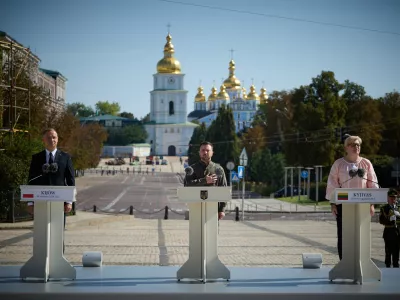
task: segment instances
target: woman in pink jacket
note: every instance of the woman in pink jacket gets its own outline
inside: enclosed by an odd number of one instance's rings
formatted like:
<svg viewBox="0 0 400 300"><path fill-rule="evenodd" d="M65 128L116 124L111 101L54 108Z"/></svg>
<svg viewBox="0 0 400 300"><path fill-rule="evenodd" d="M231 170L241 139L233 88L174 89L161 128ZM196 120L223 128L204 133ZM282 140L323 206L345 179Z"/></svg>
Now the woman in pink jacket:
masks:
<svg viewBox="0 0 400 300"><path fill-rule="evenodd" d="M335 161L331 168L327 183L326 198L327 200L331 201L331 210L337 221L337 239L338 237L337 245L339 257L342 260L342 204L335 205L334 200L334 190L337 188L377 188L379 187L374 169L371 162L367 159L360 156L360 152L362 141L360 137L356 136L348 136L344 142L344 147L346 154L345 156ZM374 213L374 206L371 205L370 213L372 217ZM361 173L356 171L363 169Z"/></svg>

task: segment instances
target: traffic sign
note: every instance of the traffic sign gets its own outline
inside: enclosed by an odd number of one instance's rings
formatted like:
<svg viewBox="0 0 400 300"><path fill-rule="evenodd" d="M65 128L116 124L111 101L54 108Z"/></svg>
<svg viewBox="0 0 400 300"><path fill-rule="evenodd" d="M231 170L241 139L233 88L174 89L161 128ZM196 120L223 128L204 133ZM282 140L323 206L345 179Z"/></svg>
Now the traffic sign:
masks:
<svg viewBox="0 0 400 300"><path fill-rule="evenodd" d="M234 169L235 165L232 161L230 161L226 164L226 168L231 171L232 170Z"/></svg>
<svg viewBox="0 0 400 300"><path fill-rule="evenodd" d="M231 174L231 182L239 182L240 180L238 176L238 173L234 171L232 171Z"/></svg>
<svg viewBox="0 0 400 300"><path fill-rule="evenodd" d="M303 170L301 173L301 177L305 179L306 178L308 177L308 171Z"/></svg>
<svg viewBox="0 0 400 300"><path fill-rule="evenodd" d="M243 178L244 176L244 166L238 166L238 176L239 178Z"/></svg>

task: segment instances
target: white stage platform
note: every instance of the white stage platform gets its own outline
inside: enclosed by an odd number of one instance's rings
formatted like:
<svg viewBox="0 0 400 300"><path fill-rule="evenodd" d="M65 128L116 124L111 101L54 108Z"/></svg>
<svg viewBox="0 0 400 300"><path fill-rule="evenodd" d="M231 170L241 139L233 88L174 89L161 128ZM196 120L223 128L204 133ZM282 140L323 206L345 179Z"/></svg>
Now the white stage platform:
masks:
<svg viewBox="0 0 400 300"><path fill-rule="evenodd" d="M48 299L67 300L94 299L99 300L114 299L151 299L174 300L178 299L209 300L236 300L240 299L251 300L256 299L261 300L295 300L366 299L375 299L396 300L400 299L400 269L382 269L382 281L365 281L362 285L344 281L329 282L329 272L332 268L311 269L295 268L260 268L230 267L231 273L231 280L208 281L205 285L199 281L183 280L177 283L176 274L178 267L124 266L106 266L94 268L76 266L77 276L75 281L25 282L19 278L21 266L0 266L0 298L5 300L34 299Z"/></svg>

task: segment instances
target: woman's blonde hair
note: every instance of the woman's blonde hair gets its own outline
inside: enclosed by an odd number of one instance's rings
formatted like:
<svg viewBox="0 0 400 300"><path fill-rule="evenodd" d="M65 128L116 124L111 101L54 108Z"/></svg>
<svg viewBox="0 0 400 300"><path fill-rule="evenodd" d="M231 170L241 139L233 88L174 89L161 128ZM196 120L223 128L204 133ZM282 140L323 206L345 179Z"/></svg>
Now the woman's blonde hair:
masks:
<svg viewBox="0 0 400 300"><path fill-rule="evenodd" d="M362 142L362 139L358 136L349 136L345 139L344 144L345 147L348 146L348 145L358 141L361 146Z"/></svg>

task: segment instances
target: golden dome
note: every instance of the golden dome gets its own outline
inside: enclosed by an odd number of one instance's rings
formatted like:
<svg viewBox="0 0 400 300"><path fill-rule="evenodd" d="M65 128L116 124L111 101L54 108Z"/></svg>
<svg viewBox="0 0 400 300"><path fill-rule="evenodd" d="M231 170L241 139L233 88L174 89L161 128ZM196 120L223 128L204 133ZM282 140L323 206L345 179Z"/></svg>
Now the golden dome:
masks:
<svg viewBox="0 0 400 300"><path fill-rule="evenodd" d="M262 104L264 104L268 103L268 93L267 95L266 90L263 86L263 88L261 88L260 100Z"/></svg>
<svg viewBox="0 0 400 300"><path fill-rule="evenodd" d="M245 92L247 92L245 87L243 87L242 90L242 98L243 100L247 100L247 93Z"/></svg>
<svg viewBox="0 0 400 300"><path fill-rule="evenodd" d="M212 91L208 98L208 101L215 101L217 98L217 92L216 94L217 89L214 87L212 87L211 91Z"/></svg>
<svg viewBox="0 0 400 300"><path fill-rule="evenodd" d="M220 91L217 96L217 99L220 100L228 100L230 99L228 93L227 93L224 85L221 85L220 90Z"/></svg>
<svg viewBox="0 0 400 300"><path fill-rule="evenodd" d="M247 96L247 100L260 100L260 98L258 94L257 94L255 90L256 90L254 85L253 84L250 88L250 92Z"/></svg>
<svg viewBox="0 0 400 300"><path fill-rule="evenodd" d="M196 96L195 97L195 102L204 102L206 101L205 96L203 92L203 88L201 85L198 89L198 92Z"/></svg>
<svg viewBox="0 0 400 300"><path fill-rule="evenodd" d="M164 47L164 58L160 60L157 64L157 72L160 73L172 73L177 74L181 73L181 68L180 64L178 60L174 58L174 47L172 43L171 42L172 38L170 34L168 34L166 38L167 42Z"/></svg>
<svg viewBox="0 0 400 300"><path fill-rule="evenodd" d="M224 84L226 88L230 89L235 88L240 88L241 84L239 79L237 79L234 73L235 69L235 63L232 59L229 63L229 77L222 83Z"/></svg>

